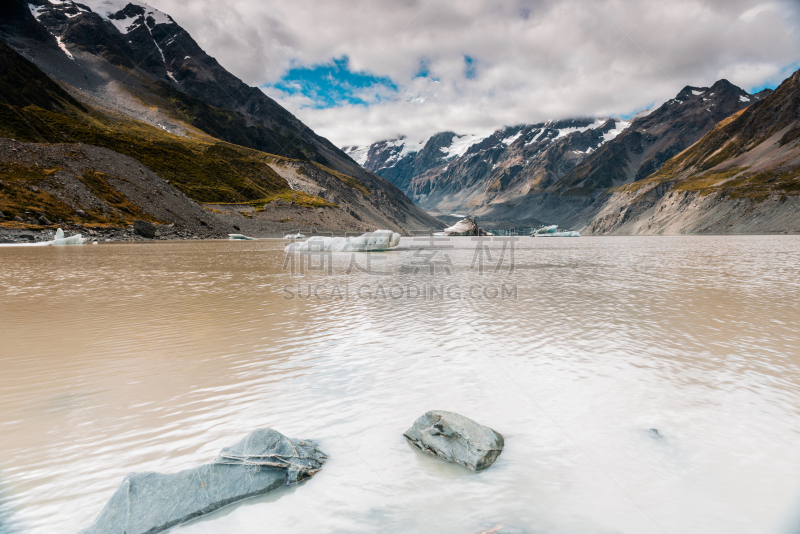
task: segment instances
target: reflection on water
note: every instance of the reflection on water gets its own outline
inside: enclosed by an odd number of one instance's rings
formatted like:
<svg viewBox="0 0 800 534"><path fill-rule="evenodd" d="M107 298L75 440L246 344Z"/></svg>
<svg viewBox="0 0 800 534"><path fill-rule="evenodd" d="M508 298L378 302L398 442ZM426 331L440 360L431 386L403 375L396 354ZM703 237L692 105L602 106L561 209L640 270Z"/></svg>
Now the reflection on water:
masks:
<svg viewBox="0 0 800 534"><path fill-rule="evenodd" d="M172 472L212 460L218 451L256 428L270 426L292 437L315 438L330 458L324 470L306 484L254 499L178 529L182 533L312 532L471 533L506 525L509 531L558 533L739 532L797 532L800 485L800 277L800 238L782 237L726 237L523 239L517 244L514 272L476 271L473 241L455 238L450 274L407 268L411 252L387 252L376 269L391 273L383 276L348 268L350 255L335 255L331 275L319 270L292 277L285 267L281 241L114 244L89 247L0 250L0 480L5 491L0 518L14 532L72 533L90 524L126 473L136 471ZM506 449L492 468L479 474L424 456L406 443L401 432L428 409L454 410L495 428L506 437ZM282 288L289 283L359 285L441 283L517 285L516 298L288 300Z"/></svg>

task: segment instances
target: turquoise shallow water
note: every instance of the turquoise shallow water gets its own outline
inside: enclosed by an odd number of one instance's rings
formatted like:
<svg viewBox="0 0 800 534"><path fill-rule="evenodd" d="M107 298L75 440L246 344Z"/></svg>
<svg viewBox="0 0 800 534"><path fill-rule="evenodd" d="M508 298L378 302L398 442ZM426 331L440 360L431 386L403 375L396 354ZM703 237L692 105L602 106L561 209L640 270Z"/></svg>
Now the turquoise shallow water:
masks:
<svg viewBox="0 0 800 534"><path fill-rule="evenodd" d="M379 255L333 254L293 277L280 241L111 244L0 250L0 531L70 534L90 524L125 474L132 471L175 471L205 462L255 428L270 426L290 436L317 439L331 460L309 483L248 501L176 530L188 534L287 532L479 533L503 525L508 532L555 533L791 533L800 529L800 310L800 238L793 236L522 239L515 244L513 272L493 269L502 252L500 242L486 242L490 255L475 255L475 242L457 237L436 254L435 274L408 237L400 244L406 249ZM499 430L506 438L506 449L491 469L479 474L422 455L406 443L401 433L429 408L456 411Z"/></svg>

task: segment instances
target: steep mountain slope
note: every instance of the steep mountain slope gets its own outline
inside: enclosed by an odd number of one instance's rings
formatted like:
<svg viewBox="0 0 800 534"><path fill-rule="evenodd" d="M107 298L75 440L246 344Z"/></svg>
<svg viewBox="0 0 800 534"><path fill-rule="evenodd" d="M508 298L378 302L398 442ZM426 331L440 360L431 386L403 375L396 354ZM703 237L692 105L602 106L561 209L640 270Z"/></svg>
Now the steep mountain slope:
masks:
<svg viewBox="0 0 800 534"><path fill-rule="evenodd" d="M645 179L620 188L586 228L589 233L637 234L644 233L742 233L800 232L800 93L800 70L780 85L774 92L742 111L724 120L699 141L667 162L659 171Z"/></svg>
<svg viewBox="0 0 800 534"><path fill-rule="evenodd" d="M398 190L392 187L373 189L356 179L317 163L281 157L223 142L201 133L183 137L126 117L97 110L78 101L31 63L0 42L0 136L46 145L54 143L81 143L109 149L118 155L133 158L194 200L207 203L237 203L249 209L258 208L259 217L281 221L285 203L302 212L293 225L308 221L310 226L324 226L329 229L358 230L379 226L406 232L424 228L424 218L414 219L404 207L388 196ZM43 213L51 220L81 221L86 218L77 211L92 212L91 206L70 204L71 210L53 205L49 212L32 186L40 187L39 182L62 170L67 170L74 175L99 172L97 160L87 156L81 172L66 163L49 167L20 165L13 160L0 160L0 177L21 185L13 188L0 187L0 202L9 216L15 216L26 211ZM128 224L137 210L105 212L113 214L98 221L113 224ZM145 196L130 200L139 211L153 214ZM117 198L120 192L106 179L113 191L109 194ZM311 216L322 210L326 217ZM36 152L35 148L28 146L26 150ZM377 183L388 183L376 177ZM149 175L142 173L142 181Z"/></svg>
<svg viewBox="0 0 800 534"><path fill-rule="evenodd" d="M0 21L0 36L50 75L67 84L70 94L93 112L108 117L124 115L140 120L185 139L170 139L171 146L181 145L183 150L196 139L209 136L259 151L244 158L266 158L265 152L326 167L326 176L340 176L334 183L347 185L347 191L333 192L330 187L310 186L315 190L327 189L329 196L360 195L347 209L356 215L348 225L368 226L374 223L402 231L441 227L440 223L415 206L392 184L360 167L341 151L313 132L259 90L248 86L226 71L208 55L170 17L142 3L111 0L91 0L87 3L37 1L29 6L19 0L5 0ZM244 187L225 187L219 182L231 183L225 163L192 172L172 174L185 177L179 186L195 200L207 202L256 201L269 196L269 191ZM110 134L98 137L78 127L83 137L77 139L71 126L63 129L40 116L37 128L61 135L44 135L51 142L81 141L111 148L140 147L135 143L117 143ZM132 155L147 165L172 160L161 143L150 143L157 154L139 150ZM208 155L220 163L242 152L213 149ZM5 127L6 131L25 129L15 112L16 127ZM185 154L190 160L197 154L194 148ZM39 140L29 130L26 139ZM282 188L288 186L285 179L278 176ZM115 121L103 119L107 128ZM37 111L27 110L27 115L37 115ZM232 166L243 169L243 162Z"/></svg>

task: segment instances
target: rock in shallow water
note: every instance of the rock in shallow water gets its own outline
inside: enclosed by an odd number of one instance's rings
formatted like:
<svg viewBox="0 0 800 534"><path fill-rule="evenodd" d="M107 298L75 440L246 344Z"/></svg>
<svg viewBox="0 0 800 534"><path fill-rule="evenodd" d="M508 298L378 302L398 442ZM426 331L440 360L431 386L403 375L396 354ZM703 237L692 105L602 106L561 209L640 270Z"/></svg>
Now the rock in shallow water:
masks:
<svg viewBox="0 0 800 534"><path fill-rule="evenodd" d="M442 411L429 411L415 421L411 428L406 431L404 435L413 445L425 452L451 462L463 465L474 471L483 471L492 465L504 448L504 439L502 435L490 428L479 424L468 418L452 412Z"/></svg>
<svg viewBox="0 0 800 534"><path fill-rule="evenodd" d="M293 484L312 476L321 469L326 457L312 441L289 438L269 428L256 430L231 447L224 447L214 462L173 474L145 473L128 474L93 524L78 534L154 534L241 500L266 493L285 485Z"/></svg>
<svg viewBox="0 0 800 534"><path fill-rule="evenodd" d="M451 227L445 228L444 232L445 236L479 236L479 230L476 220L472 217L467 217L456 223Z"/></svg>

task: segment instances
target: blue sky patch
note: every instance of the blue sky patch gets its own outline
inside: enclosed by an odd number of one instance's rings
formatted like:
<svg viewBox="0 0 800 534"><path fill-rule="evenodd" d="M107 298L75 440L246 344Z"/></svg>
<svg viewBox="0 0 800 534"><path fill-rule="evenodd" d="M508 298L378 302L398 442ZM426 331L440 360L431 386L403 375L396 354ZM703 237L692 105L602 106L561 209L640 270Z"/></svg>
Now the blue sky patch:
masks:
<svg viewBox="0 0 800 534"><path fill-rule="evenodd" d="M627 121L636 114L642 111L655 108L655 102L652 102L646 106L638 108L631 112L626 114L620 114L620 118Z"/></svg>
<svg viewBox="0 0 800 534"><path fill-rule="evenodd" d="M754 94L764 89L775 89L787 78L791 76L800 66L800 61L787 66L781 69L780 73L775 81L768 82L751 88L747 90L749 94Z"/></svg>
<svg viewBox="0 0 800 534"><path fill-rule="evenodd" d="M470 56L466 55L464 56L465 68L465 77L468 79L474 79L477 75L477 63L475 59Z"/></svg>
<svg viewBox="0 0 800 534"><path fill-rule="evenodd" d="M313 100L317 109L329 108L349 104L368 105L388 100L398 91L398 87L390 78L376 76L366 71L354 72L350 69L348 56L344 56L329 63L307 67L298 67L290 69L283 78L272 86L290 95L301 94Z"/></svg>

